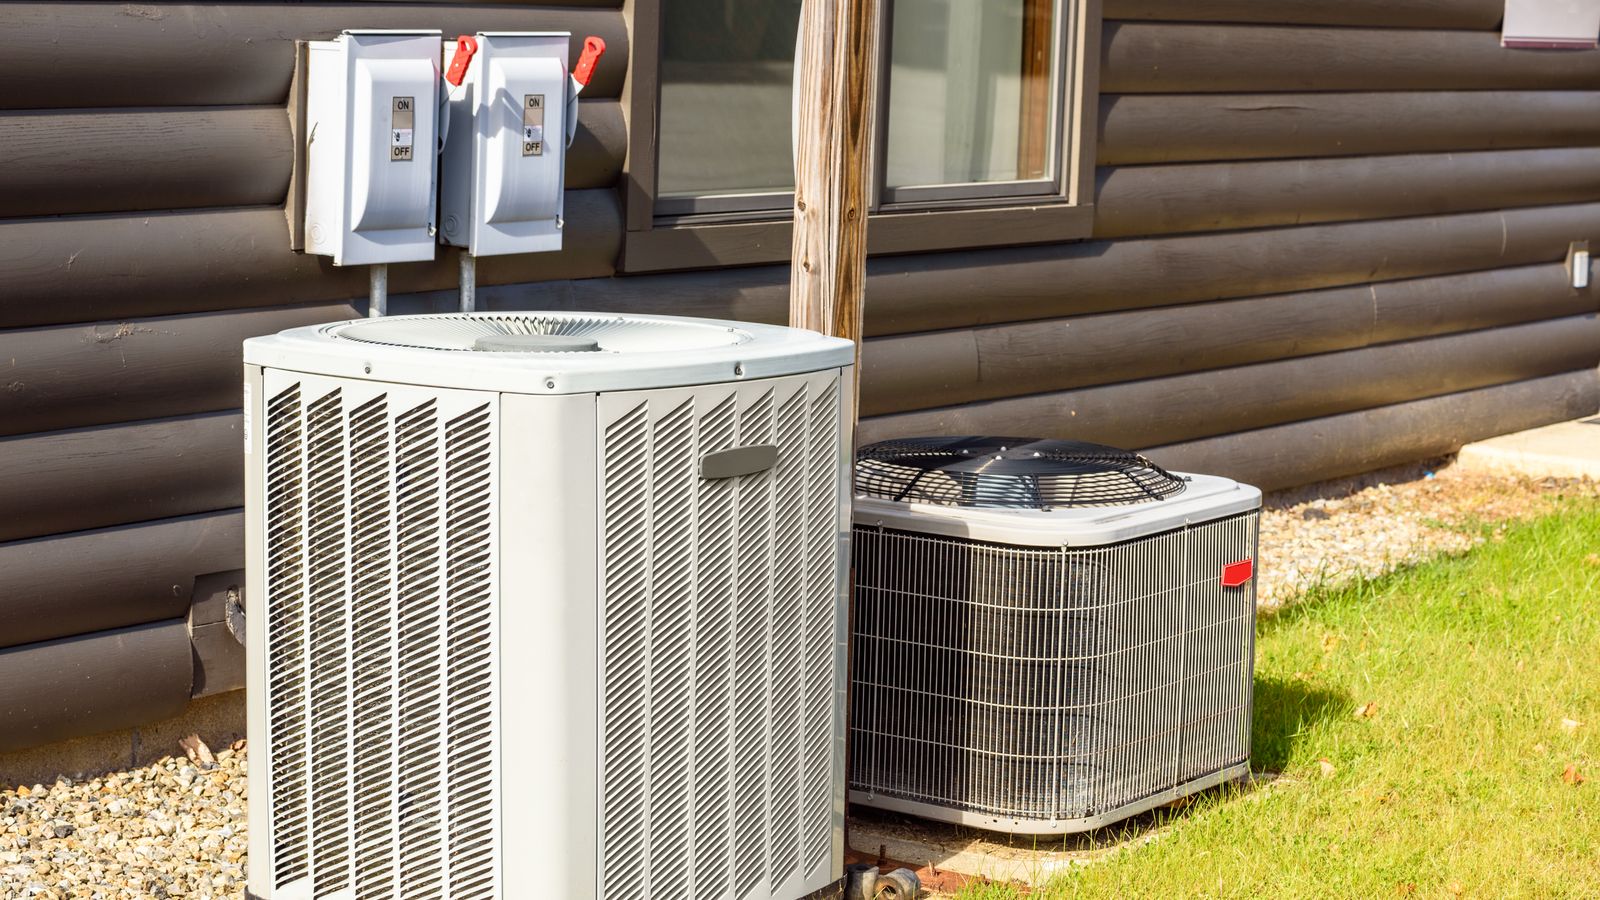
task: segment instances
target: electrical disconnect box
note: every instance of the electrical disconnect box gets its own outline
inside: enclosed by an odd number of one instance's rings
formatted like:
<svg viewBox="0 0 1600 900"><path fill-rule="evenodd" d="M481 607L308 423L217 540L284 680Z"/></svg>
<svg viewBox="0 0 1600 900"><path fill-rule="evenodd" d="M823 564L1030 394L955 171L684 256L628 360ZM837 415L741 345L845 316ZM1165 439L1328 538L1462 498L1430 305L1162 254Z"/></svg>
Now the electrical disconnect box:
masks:
<svg viewBox="0 0 1600 900"><path fill-rule="evenodd" d="M578 73L568 76L570 34L486 32L459 38L446 76L448 130L441 164L441 237L445 243L463 248L472 256L556 251L562 248L564 170L567 146L577 123L576 98L604 44L591 37Z"/></svg>
<svg viewBox="0 0 1600 900"><path fill-rule="evenodd" d="M306 252L331 256L336 266L433 260L435 254L436 186L441 32L436 31L345 31L333 40L309 43L306 103Z"/></svg>

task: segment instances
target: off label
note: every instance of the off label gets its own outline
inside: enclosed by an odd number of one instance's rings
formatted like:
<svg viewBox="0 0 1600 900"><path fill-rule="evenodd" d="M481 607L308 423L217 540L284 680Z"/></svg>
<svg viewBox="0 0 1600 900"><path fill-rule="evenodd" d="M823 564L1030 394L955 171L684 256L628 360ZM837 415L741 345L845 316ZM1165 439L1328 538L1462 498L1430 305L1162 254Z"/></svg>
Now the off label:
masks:
<svg viewBox="0 0 1600 900"><path fill-rule="evenodd" d="M524 96L522 138L522 156L542 156L544 147L545 99L544 94L529 94Z"/></svg>
<svg viewBox="0 0 1600 900"><path fill-rule="evenodd" d="M414 97L393 97L390 130L390 161L408 161L413 159L415 112Z"/></svg>

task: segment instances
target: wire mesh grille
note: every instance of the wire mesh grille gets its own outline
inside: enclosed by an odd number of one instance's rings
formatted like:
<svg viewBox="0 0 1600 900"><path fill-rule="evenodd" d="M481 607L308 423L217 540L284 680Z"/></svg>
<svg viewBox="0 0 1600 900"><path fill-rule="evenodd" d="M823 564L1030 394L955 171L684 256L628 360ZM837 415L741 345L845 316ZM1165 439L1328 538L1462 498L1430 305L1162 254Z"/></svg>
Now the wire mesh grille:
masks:
<svg viewBox="0 0 1600 900"><path fill-rule="evenodd" d="M310 378L272 393L266 419L267 596L270 865L274 890L312 898L493 898L499 895L496 722L495 521L495 403L473 394L447 395Z"/></svg>
<svg viewBox="0 0 1600 900"><path fill-rule="evenodd" d="M672 390L602 397L603 599L601 897L791 897L830 881L834 812L841 777L833 749L838 719L839 519L842 426L838 379L829 373L730 389ZM773 469L727 479L701 479L696 461L707 452L750 444L777 444L779 461Z"/></svg>
<svg viewBox="0 0 1600 900"><path fill-rule="evenodd" d="M1253 581L1233 590L1220 587L1223 566L1255 555L1258 512L1115 545L1089 549L1030 549L858 526L854 534L857 589L854 617L855 657L851 688L852 790L1005 819L1050 823L1112 814L1149 797L1248 760L1255 591Z"/></svg>
<svg viewBox="0 0 1600 900"><path fill-rule="evenodd" d="M1092 443L1025 438L969 437L905 438L873 444L858 451L855 472L856 493L885 500L963 507L991 507L1029 509L1117 506L1161 500L1184 490L1184 482L1138 454Z"/></svg>

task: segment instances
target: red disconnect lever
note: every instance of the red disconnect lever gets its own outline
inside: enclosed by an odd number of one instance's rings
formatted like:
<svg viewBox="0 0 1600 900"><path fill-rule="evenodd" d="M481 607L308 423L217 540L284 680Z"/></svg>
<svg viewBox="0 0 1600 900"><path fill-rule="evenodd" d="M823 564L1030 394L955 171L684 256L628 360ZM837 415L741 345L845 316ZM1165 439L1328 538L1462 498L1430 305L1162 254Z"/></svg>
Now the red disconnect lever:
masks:
<svg viewBox="0 0 1600 900"><path fill-rule="evenodd" d="M1253 559L1246 559L1223 566L1221 583L1224 588L1235 588L1243 586L1253 578Z"/></svg>
<svg viewBox="0 0 1600 900"><path fill-rule="evenodd" d="M456 51L443 78L453 86L460 86L464 79L471 60L478 50L478 44L474 37L467 35L461 35L457 37Z"/></svg>
<svg viewBox="0 0 1600 900"><path fill-rule="evenodd" d="M574 80L579 86L587 86L592 78L596 66L606 50L605 40L597 36L589 36L585 38L583 51L576 66L571 73Z"/></svg>

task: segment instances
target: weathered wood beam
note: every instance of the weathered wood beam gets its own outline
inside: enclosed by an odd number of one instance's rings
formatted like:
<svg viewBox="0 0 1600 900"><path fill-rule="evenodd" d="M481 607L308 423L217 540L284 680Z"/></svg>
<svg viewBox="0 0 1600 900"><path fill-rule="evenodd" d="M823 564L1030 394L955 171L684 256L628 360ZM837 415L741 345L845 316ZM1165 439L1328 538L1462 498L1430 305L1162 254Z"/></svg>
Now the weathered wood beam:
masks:
<svg viewBox="0 0 1600 900"><path fill-rule="evenodd" d="M121 730L170 717L182 711L189 702L193 668L190 638L182 617L146 625L0 650L0 753L53 743L82 735Z"/></svg>
<svg viewBox="0 0 1600 900"><path fill-rule="evenodd" d="M869 265L869 334L904 333L1261 295L1564 260L1570 242L1600 235L1600 204L1579 204L1433 217L1345 223L1268 230L1078 244L873 260Z"/></svg>
<svg viewBox="0 0 1600 900"><path fill-rule="evenodd" d="M1541 265L1218 302L869 339L863 349L862 416L881 415L1033 393L1135 381L1584 314L1600 308L1600 289L1574 290L1563 264L1552 262Z"/></svg>
<svg viewBox="0 0 1600 900"><path fill-rule="evenodd" d="M1109 20L1119 19L1300 25L1329 25L1441 29L1497 29L1504 11L1504 0L1339 0L1333 3L1322 0L1105 0L1104 15Z"/></svg>
<svg viewBox="0 0 1600 900"><path fill-rule="evenodd" d="M0 292L0 327L32 326L365 297L368 289L365 267L335 268L325 259L290 252L281 208L239 209L0 221L0 272L6 273ZM562 252L484 258L478 265L478 279L484 285L605 276L612 274L623 228L617 192L608 189L567 192L565 246ZM443 290L458 283L456 252L442 250L433 262L390 266L391 292Z"/></svg>
<svg viewBox="0 0 1600 900"><path fill-rule="evenodd" d="M795 142L796 181L788 324L855 341L861 341L867 245L867 152L870 141L870 99L876 55L876 0L805 0L801 7L800 50L795 77L799 92Z"/></svg>
<svg viewBox="0 0 1600 900"><path fill-rule="evenodd" d="M185 616L188 608L196 575L229 570L243 564L243 513L233 510L0 544L0 646L15 646Z"/></svg>
<svg viewBox="0 0 1600 900"><path fill-rule="evenodd" d="M239 413L232 411L0 439L0 541L10 541L233 508L243 504L243 462Z"/></svg>
<svg viewBox="0 0 1600 900"><path fill-rule="evenodd" d="M0 435L14 435L231 409L239 405L243 339L291 328L361 317L365 312L350 302L308 305L0 331Z"/></svg>
<svg viewBox="0 0 1600 900"><path fill-rule="evenodd" d="M0 113L0 184L0 218L31 216L282 204L292 164L290 129L284 110L278 107L238 107L234 108L173 108L149 110L61 110ZM572 151L566 156L569 191L615 186L626 151L626 129L616 100L583 101Z"/></svg>
<svg viewBox="0 0 1600 900"><path fill-rule="evenodd" d="M1101 96L1099 164L1106 165L1338 156L1600 145L1600 93L1579 91L1433 92L1176 95L1105 95Z"/></svg>
<svg viewBox="0 0 1600 900"><path fill-rule="evenodd" d="M1108 93L1187 93L1265 91L1600 90L1600 54L1534 52L1502 48L1497 32L1214 25L1123 22L1106 24L1103 36L1102 91Z"/></svg>
<svg viewBox="0 0 1600 900"><path fill-rule="evenodd" d="M599 35L609 47L585 93L590 98L618 98L628 64L629 30L618 8L561 8L617 5L615 3L578 1L554 6L528 7L455 3L294 3L138 4L90 3L6 4L0 7L0 82L6 85L0 108L25 109L184 106L281 105L285 103L292 73L294 41L329 39L349 27L441 29L446 36L481 31L567 31L573 34L572 58L578 58L585 35Z"/></svg>
<svg viewBox="0 0 1600 900"><path fill-rule="evenodd" d="M1256 231L880 258L868 262L866 333L871 337L1293 292L1563 261L1570 241L1600 238L1600 204L1578 204L1432 217L1319 225ZM774 323L786 320L788 269L772 266L712 272L574 281L501 292L499 303L529 296L552 308L626 310L728 317Z"/></svg>
<svg viewBox="0 0 1600 900"><path fill-rule="evenodd" d="M1392 156L1127 167L1101 169L1096 203L1095 238L1162 235L1355 220L1367 220L1600 200L1600 147L1472 153L1410 154Z"/></svg>
<svg viewBox="0 0 1600 900"><path fill-rule="evenodd" d="M1066 391L1036 394L864 419L860 427L862 442L914 435L1010 433L1086 440L1127 447L1145 447L1189 440L1399 403L1444 394L1594 367L1600 360L1600 319L1588 315L1191 374Z"/></svg>
<svg viewBox="0 0 1600 900"><path fill-rule="evenodd" d="M1207 472L1238 478L1271 491L1448 454L1472 441L1590 415L1600 408L1600 374L1586 370L1203 440L1151 448L1146 451L1155 461L1178 471Z"/></svg>

